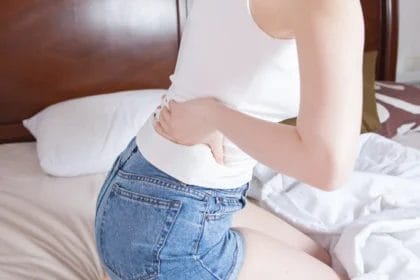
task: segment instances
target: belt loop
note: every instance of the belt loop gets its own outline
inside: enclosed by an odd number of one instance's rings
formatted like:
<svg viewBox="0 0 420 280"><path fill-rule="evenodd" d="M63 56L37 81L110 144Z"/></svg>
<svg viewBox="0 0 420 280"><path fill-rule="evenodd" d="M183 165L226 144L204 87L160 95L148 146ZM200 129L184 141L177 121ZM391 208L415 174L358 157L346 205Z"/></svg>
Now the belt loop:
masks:
<svg viewBox="0 0 420 280"><path fill-rule="evenodd" d="M247 182L245 189L244 190L243 195L245 198L250 190L251 184L251 182L252 180L251 180Z"/></svg>
<svg viewBox="0 0 420 280"><path fill-rule="evenodd" d="M130 157L134 151L135 148L137 148L136 137L137 136L134 136L127 145L126 147L121 153L120 165L119 165L121 168Z"/></svg>

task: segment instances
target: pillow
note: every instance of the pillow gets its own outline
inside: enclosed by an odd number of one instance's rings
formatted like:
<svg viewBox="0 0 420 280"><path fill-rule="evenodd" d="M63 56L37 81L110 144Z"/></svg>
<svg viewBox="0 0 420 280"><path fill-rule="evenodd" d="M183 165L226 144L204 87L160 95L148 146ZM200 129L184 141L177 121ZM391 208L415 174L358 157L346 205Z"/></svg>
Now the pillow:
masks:
<svg viewBox="0 0 420 280"><path fill-rule="evenodd" d="M420 89L416 87L402 83L388 82L378 82L376 84L376 93L377 105L380 118L381 126L376 132L381 135L390 138L404 135L410 132L420 132Z"/></svg>
<svg viewBox="0 0 420 280"><path fill-rule="evenodd" d="M68 100L51 105L36 114L30 118L23 120L23 124L36 139L37 152L41 168L49 175L67 177L84 175L105 172L110 169L114 160L124 148L160 103L161 97L167 91L162 89L153 89L149 90L142 90L124 91L78 98Z"/></svg>
<svg viewBox="0 0 420 280"><path fill-rule="evenodd" d="M370 132L377 130L381 125L378 114L376 104L374 83L375 83L377 51L369 51L364 53L363 62L363 111L361 127L361 133ZM279 122L280 123L291 125L296 125L296 118L290 118Z"/></svg>

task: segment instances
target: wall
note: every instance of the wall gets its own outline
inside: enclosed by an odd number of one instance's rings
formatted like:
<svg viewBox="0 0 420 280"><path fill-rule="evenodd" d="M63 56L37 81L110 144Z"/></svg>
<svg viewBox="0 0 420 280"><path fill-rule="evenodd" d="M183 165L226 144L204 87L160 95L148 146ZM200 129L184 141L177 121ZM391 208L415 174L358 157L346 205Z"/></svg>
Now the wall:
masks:
<svg viewBox="0 0 420 280"><path fill-rule="evenodd" d="M400 21L399 38L399 45L397 69L397 81L406 82L420 82L420 0L399 0L400 15L399 20Z"/></svg>

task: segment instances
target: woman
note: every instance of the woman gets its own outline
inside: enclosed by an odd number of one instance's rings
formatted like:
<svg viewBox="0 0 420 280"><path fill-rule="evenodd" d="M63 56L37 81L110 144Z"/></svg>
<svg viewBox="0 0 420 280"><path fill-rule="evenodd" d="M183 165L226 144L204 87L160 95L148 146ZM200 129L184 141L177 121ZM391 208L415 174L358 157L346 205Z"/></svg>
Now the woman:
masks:
<svg viewBox="0 0 420 280"><path fill-rule="evenodd" d="M326 191L334 190L347 180L355 161L362 112L362 60L364 37L363 18L359 0L316 0L194 0L187 24L184 29L176 69L171 78L172 83L164 100L116 160L104 183L98 198L95 226L98 253L110 279L230 279L341 279L331 268L328 254L305 235L265 211L250 204L244 209L253 167L258 162ZM276 122L297 115L297 126L288 126Z"/></svg>

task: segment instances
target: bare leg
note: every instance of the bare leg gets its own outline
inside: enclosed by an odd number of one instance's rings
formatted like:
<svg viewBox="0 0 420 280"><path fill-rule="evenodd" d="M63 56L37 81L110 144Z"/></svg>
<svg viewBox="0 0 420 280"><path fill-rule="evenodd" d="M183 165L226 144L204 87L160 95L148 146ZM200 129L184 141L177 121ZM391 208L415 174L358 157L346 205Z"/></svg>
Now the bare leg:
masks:
<svg viewBox="0 0 420 280"><path fill-rule="evenodd" d="M298 250L303 251L329 265L331 265L331 258L327 251L318 244L315 241L280 218L267 210L259 206L252 200L248 200L248 203L245 208L235 214L233 218L233 227L243 227L252 229L276 239L286 245Z"/></svg>
<svg viewBox="0 0 420 280"><path fill-rule="evenodd" d="M245 250L245 257L243 265L239 275L239 280L254 280L258 279L273 280L285 279L302 280L312 279L315 280L319 279L326 280L340 280L340 278L332 268L317 259L302 251L296 249L278 240L254 230L246 228L234 228L241 233L245 240L246 245Z"/></svg>

